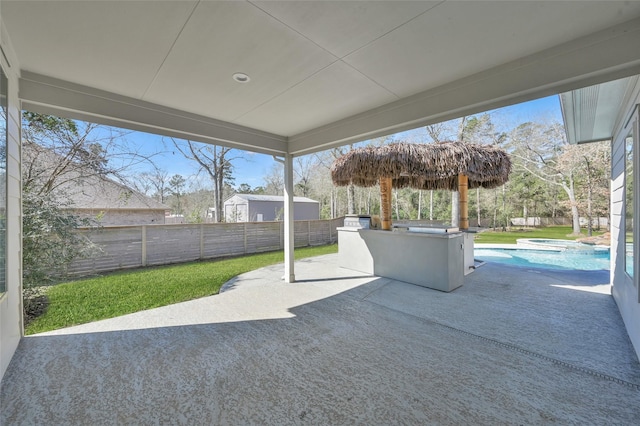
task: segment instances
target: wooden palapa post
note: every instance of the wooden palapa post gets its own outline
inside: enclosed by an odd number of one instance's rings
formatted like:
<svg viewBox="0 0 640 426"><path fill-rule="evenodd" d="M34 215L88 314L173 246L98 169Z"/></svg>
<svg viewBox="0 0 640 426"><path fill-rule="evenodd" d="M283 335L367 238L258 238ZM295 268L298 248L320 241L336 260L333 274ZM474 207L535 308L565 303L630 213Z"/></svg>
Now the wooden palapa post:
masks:
<svg viewBox="0 0 640 426"><path fill-rule="evenodd" d="M468 204L468 176L461 174L458 177L459 203L459 213L460 217L459 224L459 228L462 230L469 230Z"/></svg>
<svg viewBox="0 0 640 426"><path fill-rule="evenodd" d="M382 230L391 230L392 220L391 221L392 199L392 177L380 177L379 180L380 185L381 203L381 224Z"/></svg>

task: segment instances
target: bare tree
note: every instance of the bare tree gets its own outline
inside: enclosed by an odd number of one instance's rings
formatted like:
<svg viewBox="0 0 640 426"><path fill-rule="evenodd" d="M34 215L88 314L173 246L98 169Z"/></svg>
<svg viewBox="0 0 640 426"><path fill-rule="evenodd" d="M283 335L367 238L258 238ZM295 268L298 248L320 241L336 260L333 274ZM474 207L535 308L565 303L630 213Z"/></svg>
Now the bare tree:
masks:
<svg viewBox="0 0 640 426"><path fill-rule="evenodd" d="M70 120L60 119L56 117L39 115L26 112L23 129L23 150L25 160L23 170L23 190L30 191L40 194L47 194L75 180L97 175L105 176L117 171L108 169L107 151L100 143L93 140L92 135L98 126L90 123L81 126Z"/></svg>
<svg viewBox="0 0 640 426"><path fill-rule="evenodd" d="M284 167L281 163L275 162L267 174L263 176L263 180L265 185L265 192L270 195L284 195Z"/></svg>
<svg viewBox="0 0 640 426"><path fill-rule="evenodd" d="M511 142L514 149L511 155L519 160L516 164L516 168L522 169L549 184L558 186L563 189L568 198L572 216L573 234L580 235L580 228L578 206L575 187L577 174L582 165L580 160L576 162L575 149L568 145L561 125L557 123L546 125L535 123L524 123L516 128L512 133Z"/></svg>
<svg viewBox="0 0 640 426"><path fill-rule="evenodd" d="M74 210L75 198L82 190L81 182L90 182L93 186L107 179L122 180L128 167L150 160L137 152L125 137L126 133L115 129L38 113L24 112L22 118L22 216L23 238L22 242L23 284L25 289L52 281L64 275L67 265L75 258L89 256L98 251L97 247L83 235L74 231L79 226L95 226L96 222L88 218L79 216Z"/></svg>
<svg viewBox="0 0 640 426"><path fill-rule="evenodd" d="M140 173L136 175L135 179L131 179L131 185L138 191L156 198L159 203L164 203L168 194L169 174L166 170L154 164L151 169Z"/></svg>
<svg viewBox="0 0 640 426"><path fill-rule="evenodd" d="M311 182L312 174L318 163L317 155L313 154L311 155L301 156L294 158L294 174L297 181L294 187L301 196L308 197L311 191Z"/></svg>
<svg viewBox="0 0 640 426"><path fill-rule="evenodd" d="M438 123L426 126L425 125L425 129L430 138L436 143L442 142L446 139L445 135L448 130L447 123Z"/></svg>
<svg viewBox="0 0 640 426"><path fill-rule="evenodd" d="M594 216L608 215L609 197L610 155L610 145L605 142L578 146L571 146L573 160L582 163L582 173L580 173L582 180L577 197L579 206L586 210L588 235L591 236Z"/></svg>
<svg viewBox="0 0 640 426"><path fill-rule="evenodd" d="M184 189L186 185L186 181L184 177L178 174L176 174L170 179L169 184L169 190L173 199L172 205L174 210L174 214L183 214L182 198L184 194Z"/></svg>
<svg viewBox="0 0 640 426"><path fill-rule="evenodd" d="M328 151L329 155L321 157L316 156L317 164L324 167L328 172L333 162L338 158L345 154L349 151L354 149L354 145L353 144L346 146L334 148ZM347 186L346 192L347 198L347 214L355 214L355 187L352 183ZM332 188L331 194L331 217L333 218L337 216L338 195L338 191L336 188Z"/></svg>
<svg viewBox="0 0 640 426"><path fill-rule="evenodd" d="M215 222L219 222L223 221L223 207L225 183L232 182L233 179L232 174L233 166L232 161L239 157L230 157L232 152L232 148L186 141L186 146L184 146L176 140L172 139L174 146L188 159L196 161L199 166L199 171L204 172L209 176L213 183L214 189L214 208L215 206L214 218Z"/></svg>

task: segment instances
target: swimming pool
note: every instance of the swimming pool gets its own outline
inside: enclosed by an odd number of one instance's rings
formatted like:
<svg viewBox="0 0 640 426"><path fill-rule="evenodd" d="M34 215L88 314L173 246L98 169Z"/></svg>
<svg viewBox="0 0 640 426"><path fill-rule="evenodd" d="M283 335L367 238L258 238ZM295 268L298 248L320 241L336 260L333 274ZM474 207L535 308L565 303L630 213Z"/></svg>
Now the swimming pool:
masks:
<svg viewBox="0 0 640 426"><path fill-rule="evenodd" d="M518 239L517 244L518 248L531 249L546 249L569 250L578 250L590 252L591 251L607 251L610 249L606 246L587 244L572 240L554 239Z"/></svg>
<svg viewBox="0 0 640 426"><path fill-rule="evenodd" d="M516 266L562 270L610 270L610 258L608 250L547 250L515 248L505 248L475 247L474 251L475 259L487 262L496 262Z"/></svg>

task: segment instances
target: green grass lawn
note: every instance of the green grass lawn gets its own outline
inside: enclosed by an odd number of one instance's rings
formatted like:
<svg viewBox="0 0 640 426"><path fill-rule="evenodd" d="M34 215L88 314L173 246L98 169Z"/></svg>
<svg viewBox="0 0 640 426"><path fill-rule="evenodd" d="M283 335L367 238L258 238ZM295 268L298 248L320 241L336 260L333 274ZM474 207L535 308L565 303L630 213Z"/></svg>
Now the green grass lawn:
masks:
<svg viewBox="0 0 640 426"><path fill-rule="evenodd" d="M27 325L25 334L32 334L95 321L216 294L224 283L238 275L265 266L283 262L283 251L278 251L227 259L131 270L112 273L103 276L58 284L47 289L48 305L46 312ZM516 243L517 238L543 238L576 239L569 235L572 231L571 227L561 226L535 229L511 231L486 231L476 235L475 241L479 243ZM337 244L325 246L300 248L295 250L296 259L333 253L337 253Z"/></svg>
<svg viewBox="0 0 640 426"><path fill-rule="evenodd" d="M479 243L510 244L515 244L517 239L522 238L532 238L561 239L574 240L579 237L572 235L572 227L568 226L551 226L543 228L534 228L523 230L519 229L505 232L499 231L484 231L476 235L474 242ZM594 231L593 235L600 235L605 231L599 232ZM583 230L583 237L587 237L585 229Z"/></svg>
<svg viewBox="0 0 640 426"><path fill-rule="evenodd" d="M238 275L265 266L279 263L285 261L283 251L278 251L220 260L198 262L117 272L94 278L78 280L52 286L46 292L49 302L45 313L28 324L25 331L27 335L95 321L216 294L224 283ZM337 244L324 246L295 249L296 259L333 253L337 253Z"/></svg>

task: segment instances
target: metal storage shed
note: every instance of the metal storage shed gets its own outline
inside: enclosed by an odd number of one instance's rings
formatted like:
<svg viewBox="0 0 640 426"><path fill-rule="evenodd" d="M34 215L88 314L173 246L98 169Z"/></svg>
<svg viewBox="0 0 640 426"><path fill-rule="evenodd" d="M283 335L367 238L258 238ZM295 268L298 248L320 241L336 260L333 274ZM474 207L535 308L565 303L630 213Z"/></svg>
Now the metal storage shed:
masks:
<svg viewBox="0 0 640 426"><path fill-rule="evenodd" d="M227 200L224 204L224 216L226 222L254 222L283 220L284 216L284 197L271 195L237 194ZM319 220L319 202L305 197L294 197L294 220Z"/></svg>

